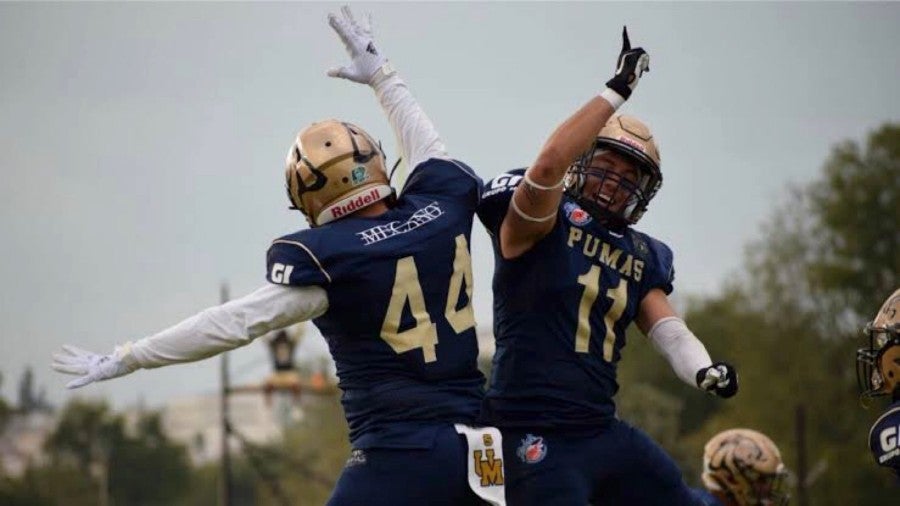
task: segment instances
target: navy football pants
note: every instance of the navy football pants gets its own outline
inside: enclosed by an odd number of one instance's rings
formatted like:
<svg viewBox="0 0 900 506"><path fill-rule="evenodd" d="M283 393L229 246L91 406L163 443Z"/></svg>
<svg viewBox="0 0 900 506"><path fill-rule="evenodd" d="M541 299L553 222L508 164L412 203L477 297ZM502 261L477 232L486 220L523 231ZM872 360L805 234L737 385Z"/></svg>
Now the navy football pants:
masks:
<svg viewBox="0 0 900 506"><path fill-rule="evenodd" d="M596 506L674 506L694 504L693 494L684 482L680 471L674 461L645 433L619 420L614 420L607 429L590 436L568 435L563 431L519 430L503 429L507 506L582 506L589 504ZM536 437L542 438L543 446L533 443ZM527 440L532 441L530 445L522 444ZM521 448L522 458L516 453Z"/></svg>
<svg viewBox="0 0 900 506"><path fill-rule="evenodd" d="M485 504L471 491L467 480L468 450L465 438L457 433L451 424L439 431L432 448L419 450L401 449L367 449L363 451L364 458L351 458L341 475L329 501L328 506L403 506L407 505L464 506Z"/></svg>

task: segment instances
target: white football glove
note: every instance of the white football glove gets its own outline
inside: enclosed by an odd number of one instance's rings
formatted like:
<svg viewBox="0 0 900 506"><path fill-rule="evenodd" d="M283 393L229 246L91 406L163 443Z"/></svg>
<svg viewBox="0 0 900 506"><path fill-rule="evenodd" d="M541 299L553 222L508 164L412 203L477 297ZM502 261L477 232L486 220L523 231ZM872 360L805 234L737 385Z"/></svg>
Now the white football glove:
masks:
<svg viewBox="0 0 900 506"><path fill-rule="evenodd" d="M387 58L380 54L376 48L373 39L371 14L367 15L364 25L355 20L348 6L343 6L340 15L328 14L329 23L344 43L346 49L351 58L351 65L331 69L326 72L328 76L342 78L364 84L371 84L376 72L387 64Z"/></svg>
<svg viewBox="0 0 900 506"><path fill-rule="evenodd" d="M61 353L54 354L52 368L58 372L81 376L67 383L66 387L70 389L78 388L97 381L101 381L129 374L139 367L132 361L126 361L125 357L130 351L130 343L123 346L117 346L112 354L106 355L101 355L69 345L64 345Z"/></svg>

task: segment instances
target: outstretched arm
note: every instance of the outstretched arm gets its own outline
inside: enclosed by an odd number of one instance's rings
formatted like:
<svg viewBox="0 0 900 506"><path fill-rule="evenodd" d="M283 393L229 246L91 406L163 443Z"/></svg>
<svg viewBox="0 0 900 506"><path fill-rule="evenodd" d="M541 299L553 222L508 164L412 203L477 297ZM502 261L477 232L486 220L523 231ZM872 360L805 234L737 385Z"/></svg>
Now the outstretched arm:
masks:
<svg viewBox="0 0 900 506"><path fill-rule="evenodd" d="M731 397L737 392L738 386L737 374L733 366L725 362L713 363L704 345L690 330L682 319L678 317L662 290L655 288L650 291L641 302L638 317L636 322L641 330L649 338L655 349L665 357L679 378L687 384L721 397Z"/></svg>
<svg viewBox="0 0 900 506"><path fill-rule="evenodd" d="M379 101L386 114L399 143L403 157L410 168L415 168L418 164L431 158L447 158L446 149L436 129L411 93L406 84L388 62L386 57L376 48L371 28L371 17L364 23L357 22L349 8L344 6L339 15L329 14L329 23L341 39L351 59L351 63L347 66L329 70L327 75L370 85L374 90Z"/></svg>
<svg viewBox="0 0 900 506"><path fill-rule="evenodd" d="M67 388L77 388L91 383L121 376L142 368L154 368L179 363L196 361L249 344L254 339L268 332L319 316L327 310L328 302L325 290L316 286L298 288L268 284L245 296L205 310L152 336L118 346L108 355L100 355L69 345L63 346L62 352L54 355L53 368L59 372L80 376L67 384Z"/></svg>
<svg viewBox="0 0 900 506"><path fill-rule="evenodd" d="M641 48L631 48L627 32L623 30L623 47L618 59L618 66L614 77L607 82L607 88L598 96L592 99L556 128L544 145L535 161L526 172L523 181L515 191L500 230L501 253L506 258L514 258L526 252L553 229L562 193L563 181L566 171L579 155L588 149L598 133L617 109L628 99L643 73L649 69L649 55Z"/></svg>

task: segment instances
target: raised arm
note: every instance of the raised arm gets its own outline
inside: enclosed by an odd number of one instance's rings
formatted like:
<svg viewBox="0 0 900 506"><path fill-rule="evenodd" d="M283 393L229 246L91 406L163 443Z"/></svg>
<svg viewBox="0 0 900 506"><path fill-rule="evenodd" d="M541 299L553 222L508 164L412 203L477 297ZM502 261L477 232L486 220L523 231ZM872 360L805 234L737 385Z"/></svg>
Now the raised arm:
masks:
<svg viewBox="0 0 900 506"><path fill-rule="evenodd" d="M128 374L140 368L155 368L178 363L196 361L249 344L254 339L268 332L317 317L327 310L328 302L325 290L317 286L300 288L268 284L246 296L205 310L154 335L117 346L109 355L101 355L68 345L62 347L62 351L54 355L52 367L59 372L80 376L67 384L67 388L77 388L93 382L105 380Z"/></svg>
<svg viewBox="0 0 900 506"><path fill-rule="evenodd" d="M344 6L339 15L329 14L329 23L343 42L351 60L349 65L329 70L328 75L372 86L381 105L398 140L402 155L408 167L413 168L430 158L447 158L446 149L435 127L414 98L406 84L388 62L387 58L376 49L371 28L371 17L364 23L356 22L349 8Z"/></svg>
<svg viewBox="0 0 900 506"><path fill-rule="evenodd" d="M562 195L563 179L568 168L578 156L588 149L598 133L617 109L628 99L643 73L649 70L649 55L641 48L631 48L627 32L623 30L623 44L614 77L607 82L607 88L598 96L592 99L556 128L545 143L534 163L526 171L523 182L516 189L500 230L501 252L505 258L513 258L525 253L552 230L557 216L557 211Z"/></svg>

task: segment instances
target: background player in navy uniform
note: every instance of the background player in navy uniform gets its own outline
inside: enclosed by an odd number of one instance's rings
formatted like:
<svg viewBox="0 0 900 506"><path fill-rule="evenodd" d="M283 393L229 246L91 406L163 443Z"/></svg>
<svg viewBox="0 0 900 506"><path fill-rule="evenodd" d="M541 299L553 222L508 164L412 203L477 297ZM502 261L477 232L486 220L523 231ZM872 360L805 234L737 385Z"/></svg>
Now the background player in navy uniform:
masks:
<svg viewBox="0 0 900 506"><path fill-rule="evenodd" d="M857 372L860 389L864 398L890 395L892 402L888 409L876 420L869 432L869 446L878 465L891 469L900 480L900 405L900 289L897 289L884 303L873 320L866 325L865 334L868 339L867 347L857 350Z"/></svg>
<svg viewBox="0 0 900 506"><path fill-rule="evenodd" d="M673 460L645 434L615 418L616 366L625 342L625 328L635 321L685 382L727 398L738 390L734 368L724 363L713 364L703 345L676 315L667 298L673 287L672 253L666 245L629 227L638 221L660 185L659 152L650 132L638 119L613 114L631 94L650 60L643 48L631 49L626 32L615 76L607 84L608 88L583 106L554 131L531 167L498 176L486 186L478 215L492 237L495 252L494 297L494 327L497 342L492 375L482 415L483 422L502 428L506 457L507 499L510 505L657 504L689 504L695 501Z"/></svg>
<svg viewBox="0 0 900 506"><path fill-rule="evenodd" d="M788 504L789 496L786 491L788 472L784 464L778 448L767 436L755 430L739 428L721 432L712 437L704 447L702 481L705 488L693 490L697 499L704 506L783 506Z"/></svg>
<svg viewBox="0 0 900 506"><path fill-rule="evenodd" d="M469 237L483 182L468 166L449 158L440 137L405 85L374 47L370 30L356 23L346 7L340 17L329 15L329 21L343 41L353 60L349 66L329 71L329 75L371 85L399 139L404 157L413 169L399 197L390 188L380 145L356 125L334 120L315 123L300 132L287 157L286 178L290 202L304 214L311 228L275 239L267 253L267 285L245 297L206 310L158 334L117 347L112 354L103 356L66 346L55 358L54 369L82 376L67 385L72 388L130 373L134 370L202 359L246 344L269 331L311 318L325 337L336 363L353 452L328 504L339 505L380 504L482 504L467 484L468 455L464 438L455 431L453 423L474 423L482 401L484 380L476 365L477 346L471 298L472 284Z"/></svg>

